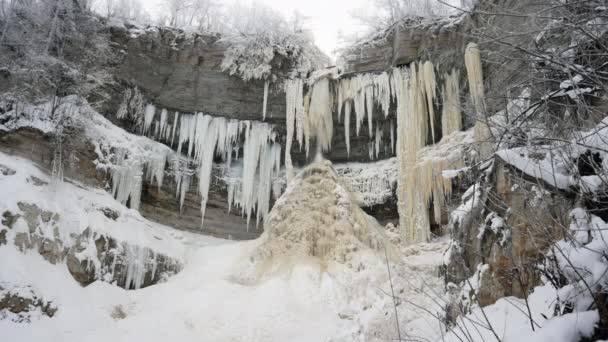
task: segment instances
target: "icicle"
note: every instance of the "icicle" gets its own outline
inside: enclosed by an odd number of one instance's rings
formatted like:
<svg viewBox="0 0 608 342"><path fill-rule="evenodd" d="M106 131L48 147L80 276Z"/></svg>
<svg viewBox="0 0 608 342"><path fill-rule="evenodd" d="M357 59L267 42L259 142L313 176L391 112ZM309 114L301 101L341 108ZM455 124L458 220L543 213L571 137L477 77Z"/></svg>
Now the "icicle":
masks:
<svg viewBox="0 0 608 342"><path fill-rule="evenodd" d="M176 111L175 114L174 121L172 129L171 138L171 142L170 146L173 146L174 138L175 138L175 134L177 127L178 120L180 115L180 113Z"/></svg>
<svg viewBox="0 0 608 342"><path fill-rule="evenodd" d="M372 137L373 133L373 117L374 93L373 80L370 75L364 75L364 82L365 86L362 91L364 91L365 95L366 110L368 122L368 129L369 137Z"/></svg>
<svg viewBox="0 0 608 342"><path fill-rule="evenodd" d="M151 138L154 139L158 140L158 139L160 135L160 122L157 120L154 124L154 133L153 133Z"/></svg>
<svg viewBox="0 0 608 342"><path fill-rule="evenodd" d="M426 95L427 103L427 108L429 115L430 127L431 131L432 141L434 143L436 142L434 124L435 120L434 109L434 100L436 96L436 86L435 75L433 65L430 61L426 61L423 66L424 91Z"/></svg>
<svg viewBox="0 0 608 342"><path fill-rule="evenodd" d="M153 104L147 104L145 110L143 126L143 134L145 135L149 133L150 131L151 126L153 122L154 117L156 108Z"/></svg>
<svg viewBox="0 0 608 342"><path fill-rule="evenodd" d="M118 149L116 156L116 165L112 173L112 194L116 199L116 200L125 205L129 202L131 208L135 209L139 209L142 184L143 167L142 163L137 160L129 159L125 149Z"/></svg>
<svg viewBox="0 0 608 342"><path fill-rule="evenodd" d="M273 134L270 126L256 122L252 122L246 127L243 162L243 172L241 184L241 198L240 202L243 212L246 216L248 226L255 206L257 197L255 191L256 169L257 171L262 151L266 150L267 145Z"/></svg>
<svg viewBox="0 0 608 342"><path fill-rule="evenodd" d="M266 119L267 107L268 96L269 88L269 82L267 79L264 84L263 106L263 117L264 121Z"/></svg>
<svg viewBox="0 0 608 342"><path fill-rule="evenodd" d="M390 106L391 99L390 78L387 72L383 72L382 74L378 75L374 78L375 92L375 98L377 103L379 104L383 111L385 118L388 117Z"/></svg>
<svg viewBox="0 0 608 342"><path fill-rule="evenodd" d="M344 117L344 123L345 139L347 151L347 156L351 155L350 154L350 129L351 107L351 103L349 99L344 105L345 116Z"/></svg>
<svg viewBox="0 0 608 342"><path fill-rule="evenodd" d="M160 122L160 130L158 138L158 140L164 139L165 137L165 131L167 128L167 121L168 113L166 109L162 109L161 111Z"/></svg>
<svg viewBox="0 0 608 342"><path fill-rule="evenodd" d="M459 85L458 74L454 68L451 73L445 75L445 84L442 91L443 95L442 122L442 130L443 136L449 135L453 132L461 130L461 115L460 108Z"/></svg>
<svg viewBox="0 0 608 342"><path fill-rule="evenodd" d="M145 265L147 254L147 249L142 247L128 244L124 244L125 247L126 257L125 288L128 289L140 289L144 283L145 275Z"/></svg>
<svg viewBox="0 0 608 342"><path fill-rule="evenodd" d="M485 109L485 101L482 66L480 55L480 49L476 43L470 42L465 49L465 62L469 84L470 95L478 115L482 115Z"/></svg>
<svg viewBox="0 0 608 342"><path fill-rule="evenodd" d="M390 122L390 149L392 154L394 154L395 153L394 148L395 147L394 144L395 144L394 139L394 123L392 119Z"/></svg>
<svg viewBox="0 0 608 342"><path fill-rule="evenodd" d="M179 189L180 193L179 196L180 210L180 214L183 213L183 207L185 199L186 194L189 189L191 182L191 176L189 175L183 175L181 180Z"/></svg>
<svg viewBox="0 0 608 342"><path fill-rule="evenodd" d="M188 149L187 156L192 157L192 154L194 150L194 146L196 134L196 124L199 117L202 117L203 113L199 113L197 114L192 116L189 118L191 119L186 122L187 126L187 132L184 137L188 140Z"/></svg>
<svg viewBox="0 0 608 342"><path fill-rule="evenodd" d="M261 219L267 215L270 209L270 199L272 191L272 182L273 174L277 169L277 164L280 165L280 161L281 149L280 144L273 144L270 148L266 149L264 154L262 153L259 164L259 180L257 190L257 207L256 226L258 226Z"/></svg>
<svg viewBox="0 0 608 342"><path fill-rule="evenodd" d="M203 226L205 217L206 207L208 199L208 193L211 181L211 174L214 154L217 142L218 132L218 120L211 120L209 116L204 116L199 114L197 118L197 130L196 143L197 141L196 159L199 163L199 192L201 196L201 227Z"/></svg>
<svg viewBox="0 0 608 342"><path fill-rule="evenodd" d="M380 127L380 125L377 125L376 127L375 138L375 157L377 160L380 151L380 147L382 142L382 138L383 132Z"/></svg>
<svg viewBox="0 0 608 342"><path fill-rule="evenodd" d="M467 45L465 52L465 62L469 84L470 96L476 111L476 119L474 128L475 138L479 146L479 153L481 158L487 157L491 152L492 147L490 142L491 134L490 130L485 119L485 98L483 80L483 74L479 46L472 42Z"/></svg>
<svg viewBox="0 0 608 342"><path fill-rule="evenodd" d="M294 133L294 129L296 124L296 114L302 105L299 101L302 97L302 81L298 79L286 81L285 85L286 101L286 138L285 161L287 175L287 179L290 180L293 176L293 166L291 156L291 150ZM298 141L301 147L301 141L299 137ZM299 124L297 129L300 129Z"/></svg>
<svg viewBox="0 0 608 342"><path fill-rule="evenodd" d="M155 179L159 190L162 187L166 163L169 150L163 146L155 149L147 161L147 171L149 180L152 184Z"/></svg>

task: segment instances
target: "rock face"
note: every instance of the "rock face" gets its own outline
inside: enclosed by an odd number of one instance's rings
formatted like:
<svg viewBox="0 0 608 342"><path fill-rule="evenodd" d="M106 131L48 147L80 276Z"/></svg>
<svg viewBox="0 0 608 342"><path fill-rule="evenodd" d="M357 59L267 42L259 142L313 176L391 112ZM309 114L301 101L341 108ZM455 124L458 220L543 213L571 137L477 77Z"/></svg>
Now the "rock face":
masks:
<svg viewBox="0 0 608 342"><path fill-rule="evenodd" d="M231 76L221 70L226 44L219 43L219 37L210 35L195 35L188 37L184 32L166 28L152 28L135 31L113 26L109 28L112 47L118 51L117 55L121 56L114 74L119 81L140 88L149 100L158 106L186 113L200 112L242 120L262 120L264 81L254 81L246 82L238 77ZM268 100L267 117L269 121L284 120L285 114L285 98L282 89L271 89Z"/></svg>
<svg viewBox="0 0 608 342"><path fill-rule="evenodd" d="M120 242L109 236L98 234L87 229L78 235L69 237L71 241L63 241L59 233L59 214L42 210L34 204L19 202L20 214L14 214L8 211L3 212L0 233L3 238L0 245L9 243L13 244L22 251L34 250L50 263L55 264L65 262L74 279L84 286L89 284L96 280L100 280L115 284L126 289L141 288L155 284L180 271L182 267L181 262L147 248ZM109 218L117 214L106 208L101 211ZM19 222L26 224L25 230L18 228ZM10 241L7 237L9 234L15 238Z"/></svg>
<svg viewBox="0 0 608 342"><path fill-rule="evenodd" d="M261 227L257 228L254 222L247 226L246 219L240 215L238 209L228 210L227 196L225 188L227 186L212 174L213 182L210 189L205 216L205 224L201 228L201 199L197 191L198 183L191 184L190 190L186 193L183 207L180 211L179 199L175 196L176 192L176 185L173 179L167 180L159 190L156 185L144 184L142 194L142 203L140 210L143 216L154 221L179 229L206 234L225 239L247 240L257 238L262 232Z"/></svg>
<svg viewBox="0 0 608 342"><path fill-rule="evenodd" d="M493 167L487 170L482 180L473 185L463 197L462 205L455 210L464 214L452 215L449 227L453 242L449 252L449 262L446 266L445 275L447 283L458 284L475 275L480 265L488 265L480 275L480 286L476 295L480 305L488 305L505 296L523 297L535 286L539 284L540 276L538 265L544 258L544 252L556 241L563 238L562 234L568 225L568 214L575 204L562 194L548 191L539 186L537 181L524 177L518 172L497 158Z"/></svg>
<svg viewBox="0 0 608 342"><path fill-rule="evenodd" d="M73 179L90 186L104 187L107 176L102 172L98 171L94 162L97 158L95 151L95 147L87 140L83 132L77 130L73 130L65 134L62 143L62 149L68 156L64 158L63 171L66 178ZM52 169L52 164L58 142L56 136L49 134L44 134L36 129L24 128L0 135L0 150L8 154L18 156L29 159L50 172Z"/></svg>
<svg viewBox="0 0 608 342"><path fill-rule="evenodd" d="M8 317L11 321L18 323L27 323L31 322L31 316L33 312L38 311L44 316L53 317L58 309L50 302L45 300L36 294L30 287L14 289L4 289L1 282L0 284L0 319L5 319L9 312L13 314Z"/></svg>

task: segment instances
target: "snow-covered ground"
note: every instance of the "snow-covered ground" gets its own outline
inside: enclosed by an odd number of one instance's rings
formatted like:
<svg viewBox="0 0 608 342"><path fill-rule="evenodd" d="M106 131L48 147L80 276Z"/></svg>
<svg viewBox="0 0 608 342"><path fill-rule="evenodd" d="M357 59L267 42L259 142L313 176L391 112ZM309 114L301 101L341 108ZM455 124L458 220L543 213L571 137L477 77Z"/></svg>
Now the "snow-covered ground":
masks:
<svg viewBox="0 0 608 342"><path fill-rule="evenodd" d="M7 237L8 243L0 246L0 286L6 290L22 293L31 291L58 309L52 318L36 312L30 314L30 322L16 323L5 309L0 324L2 335L12 341L48 340L53 341L168 341L357 341L396 338L397 333L386 266L378 256L362 253L358 256L361 268L355 271L339 263L325 265L312 259L303 260L292 265L291 269L251 285L245 285L234 280L246 258L262 243L262 239L246 242L234 242L176 231L149 221L119 203L107 192L53 179L35 167L30 161L0 153L0 165L17 172L0 173L0 187L3 191L0 201L0 212L9 211L19 213L18 202L27 202L60 215L60 235L79 233L88 228L110 235L119 240L144 245L181 260L184 264L183 270L163 283L137 290L125 290L109 283L98 281L82 288L70 274L65 263L51 264L34 250L20 251L11 241L16 232L9 230ZM439 324L416 306L438 311L431 298L420 290L426 285L429 291L442 292L437 269L447 242L439 241L430 244L401 248L406 256L401 267L391 266L396 294L414 303L401 302L398 309L401 333L435 339ZM97 209L108 207L120 214L116 221L107 218ZM35 185L32 176L48 184Z"/></svg>

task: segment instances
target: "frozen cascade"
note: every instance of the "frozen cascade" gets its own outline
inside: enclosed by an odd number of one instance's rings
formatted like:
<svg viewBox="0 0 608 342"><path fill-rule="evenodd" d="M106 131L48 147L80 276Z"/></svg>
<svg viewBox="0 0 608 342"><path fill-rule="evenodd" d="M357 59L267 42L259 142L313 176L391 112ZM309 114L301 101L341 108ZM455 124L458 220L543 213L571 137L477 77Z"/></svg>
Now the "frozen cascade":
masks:
<svg viewBox="0 0 608 342"><path fill-rule="evenodd" d="M302 119L304 115L303 98L303 81L300 79L293 79L285 81L286 105L286 136L285 163L288 179L293 178L293 166L290 154L294 135L295 134L301 149L303 134Z"/></svg>
<svg viewBox="0 0 608 342"><path fill-rule="evenodd" d="M305 137L306 141L306 153L309 153L308 148L309 144L308 142L312 136L316 137L318 145L322 151L328 151L331 146L331 142L333 134L333 118L332 114L333 98L330 88L330 82L328 78L322 78L313 84L310 99L310 104L308 109L307 118L308 126L310 134Z"/></svg>
<svg viewBox="0 0 608 342"><path fill-rule="evenodd" d="M397 195L400 220L400 226L405 230L407 242L426 242L430 236L427 210L426 189L421 188L420 180L424 181L431 178L428 174L422 175L417 174L418 151L425 145L427 135L430 112L429 105L433 101L435 81L428 69L432 69L432 64L428 66L412 64L408 74L408 69L393 70L391 83L394 88L393 92L397 100L397 146L396 153L398 158L399 174Z"/></svg>

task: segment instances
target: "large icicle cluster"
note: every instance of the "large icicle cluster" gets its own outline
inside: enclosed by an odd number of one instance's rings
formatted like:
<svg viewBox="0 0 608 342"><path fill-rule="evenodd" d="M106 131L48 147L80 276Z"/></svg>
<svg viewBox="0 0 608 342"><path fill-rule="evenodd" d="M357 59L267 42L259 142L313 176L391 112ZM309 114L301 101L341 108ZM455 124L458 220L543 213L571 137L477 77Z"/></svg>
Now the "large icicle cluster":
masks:
<svg viewBox="0 0 608 342"><path fill-rule="evenodd" d="M178 152L183 154L197 166L198 190L201 197L201 226L203 226L211 182L214 157L219 157L225 162L226 170L230 168L233 158L239 158L239 144L244 140L242 177L237 190L233 187L229 188L229 205L235 204L241 207L243 215L247 217L248 223L252 214L257 213L258 223L270 210L271 193L273 192L272 180L279 174L281 166L281 147L276 138L272 125L260 122L230 120L223 117L215 117L201 113L193 114L181 114L176 112L173 121L173 125L169 124L168 110L161 110L159 120L154 121L156 111L154 106L148 105L146 109L143 132L151 132L149 122L156 122L155 131L151 136L172 145L176 142ZM174 159L172 167L177 187L176 194L180 201L180 211L182 207L194 174L188 171L188 161ZM166 156L161 165L158 155L147 169L150 179L154 178L160 187L166 163ZM234 195L238 189L238 196Z"/></svg>
<svg viewBox="0 0 608 342"><path fill-rule="evenodd" d="M369 148L370 159L376 159L381 150L384 132L383 128L376 125L375 131L373 123L373 108L377 105L381 108L385 118L388 117L392 97L391 88L391 78L388 72L379 74L365 74L338 80L335 85L335 92L331 85L330 78L327 73L310 77L308 94L304 96L304 86L306 82L300 79L287 80L285 85L286 99L286 120L287 130L285 158L288 177L292 176L292 164L290 154L293 139L295 135L300 146L305 148L308 156L311 137L315 137L321 150L328 150L331 146L331 140L333 133L333 118L334 102L337 102L338 121L342 119L341 114L344 109L344 124L347 153L350 154L350 131L351 113L355 113L356 135L359 135L363 121L367 118L369 136L374 139L370 141ZM334 99L334 92L338 98Z"/></svg>
<svg viewBox="0 0 608 342"><path fill-rule="evenodd" d="M112 194L119 202L125 205L127 204L134 209L139 209L143 181L145 176L151 184L157 183L159 190L163 183L165 172L165 167L170 157L179 161L179 159L168 147L154 142L143 140L132 141L133 146L126 147L126 146L116 148L111 168L112 184Z"/></svg>
<svg viewBox="0 0 608 342"><path fill-rule="evenodd" d="M338 115L341 116L342 108L344 108L344 124L347 153L350 153L350 126L351 112L354 111L356 123L356 135L359 136L361 125L367 115L368 128L370 137L374 136L373 125L373 112L374 104L378 104L382 110L384 117L388 116L391 100L391 79L388 73L385 72L380 74L365 74L340 80L338 86ZM376 129L377 134L382 132ZM381 139L377 136L376 139ZM375 155L377 155L377 149Z"/></svg>

